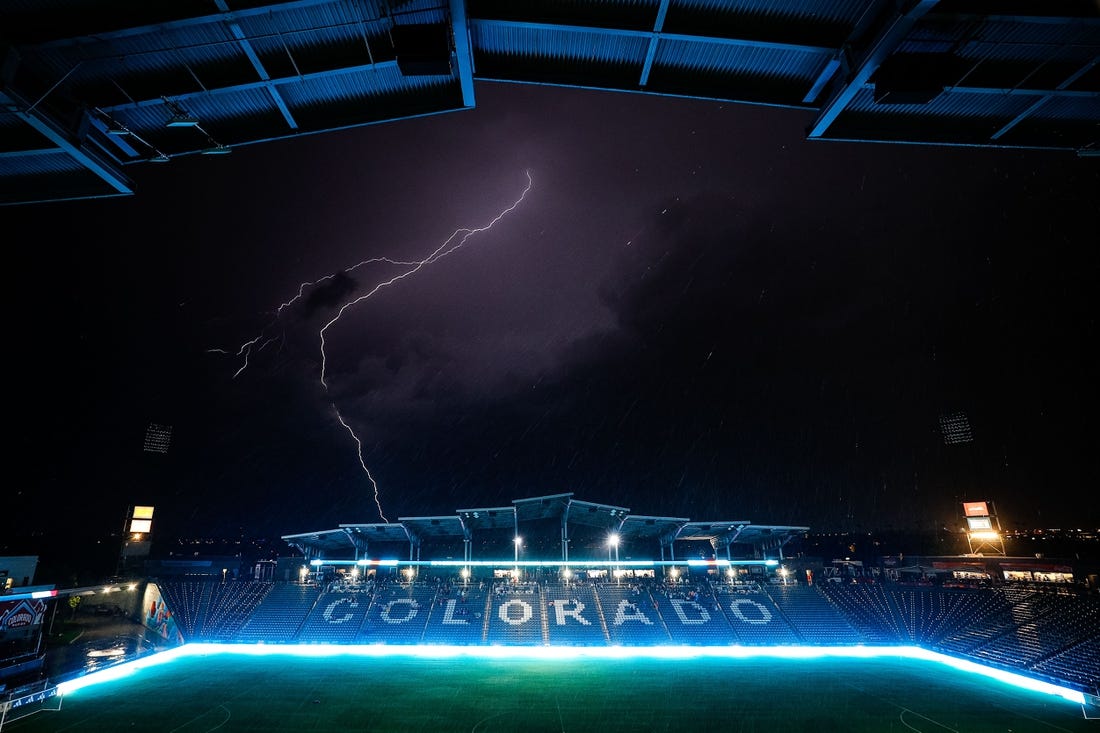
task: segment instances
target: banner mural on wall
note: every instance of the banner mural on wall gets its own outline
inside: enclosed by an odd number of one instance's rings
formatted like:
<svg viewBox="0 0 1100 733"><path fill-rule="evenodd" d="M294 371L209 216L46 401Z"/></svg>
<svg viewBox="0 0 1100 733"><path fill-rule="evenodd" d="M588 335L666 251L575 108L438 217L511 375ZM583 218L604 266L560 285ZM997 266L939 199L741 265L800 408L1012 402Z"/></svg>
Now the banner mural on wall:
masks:
<svg viewBox="0 0 1100 733"><path fill-rule="evenodd" d="M143 624L155 632L162 638L172 644L182 644L184 640L170 608L165 604L158 587L155 583L149 583L146 587L143 602Z"/></svg>
<svg viewBox="0 0 1100 733"><path fill-rule="evenodd" d="M46 608L46 601L36 599L34 600L25 600L0 602L0 632L41 625L44 619Z"/></svg>

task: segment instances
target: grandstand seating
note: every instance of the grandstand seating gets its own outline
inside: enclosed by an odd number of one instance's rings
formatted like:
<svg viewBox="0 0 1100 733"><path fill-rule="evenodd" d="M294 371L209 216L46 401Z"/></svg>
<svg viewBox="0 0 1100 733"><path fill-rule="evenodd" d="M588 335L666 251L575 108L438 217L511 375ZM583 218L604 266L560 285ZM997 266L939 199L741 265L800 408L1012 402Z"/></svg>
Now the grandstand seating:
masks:
<svg viewBox="0 0 1100 733"><path fill-rule="evenodd" d="M435 595L435 587L431 583L388 583L376 590L357 639L361 643L414 644L421 642Z"/></svg>
<svg viewBox="0 0 1100 733"><path fill-rule="evenodd" d="M209 607L211 582L197 581L158 581L157 585L165 602L170 609L178 627L188 641L198 639L199 617Z"/></svg>
<svg viewBox="0 0 1100 733"><path fill-rule="evenodd" d="M934 643L945 651L969 655L978 648L1011 631L1043 610L1056 597L1041 593L1037 599L1032 591L1021 593L1013 589L1000 588L987 591L973 591L975 600L974 607L960 621L955 630Z"/></svg>
<svg viewBox="0 0 1100 733"><path fill-rule="evenodd" d="M758 586L729 588L716 584L713 590L728 623L741 643L751 645L776 645L800 643L800 638L768 595L762 592Z"/></svg>
<svg viewBox="0 0 1100 733"><path fill-rule="evenodd" d="M438 589L429 613L423 636L424 643L461 645L470 644L479 644L483 641L486 621L487 591L477 583L465 586L442 584Z"/></svg>
<svg viewBox="0 0 1100 733"><path fill-rule="evenodd" d="M540 645L544 643L542 623L545 618L540 611L543 603L540 586L535 583L523 583L515 584L506 581L494 584L490 598L490 612L487 639L490 644L511 645Z"/></svg>
<svg viewBox="0 0 1100 733"><path fill-rule="evenodd" d="M1095 692L1100 686L1100 600L1065 590L1061 593L1024 587L962 588L919 587L890 583L853 583L762 587L754 582L701 582L606 585L496 582L461 585L449 581L407 584L383 581L378 585L332 586L324 594L318 586L283 582L162 581L158 585L186 640L220 640L321 643L568 645L740 644L751 645L814 644L913 644Z"/></svg>
<svg viewBox="0 0 1100 733"><path fill-rule="evenodd" d="M305 621L297 638L300 642L325 643L350 643L355 641L365 617L372 598L371 588L366 586L361 588L344 588L324 593L319 597Z"/></svg>
<svg viewBox="0 0 1100 733"><path fill-rule="evenodd" d="M244 641L284 642L293 640L314 604L320 594L320 589L314 585L290 583L278 583L261 601L252 615L236 634L236 640Z"/></svg>
<svg viewBox="0 0 1100 733"><path fill-rule="evenodd" d="M716 598L708 585L704 584L687 590L679 586L667 586L662 584L651 588L649 592L666 624L672 643L692 645L725 645L735 641L735 637Z"/></svg>
<svg viewBox="0 0 1100 733"><path fill-rule="evenodd" d="M825 597L815 587L792 584L785 584L767 588L765 592L773 600L800 637L807 643L824 645L855 644L861 640L858 634L847 621Z"/></svg>
<svg viewBox="0 0 1100 733"><path fill-rule="evenodd" d="M1094 627L1091 638L1067 648L1048 658L1034 664L1034 670L1050 676L1055 679L1066 681L1087 690L1091 690L1095 695L1100 686L1100 634Z"/></svg>
<svg viewBox="0 0 1100 733"><path fill-rule="evenodd" d="M608 630L608 634L612 644L629 645L649 645L670 643L671 639L658 607L646 589L639 585L624 585L597 585L596 594Z"/></svg>
<svg viewBox="0 0 1100 733"><path fill-rule="evenodd" d="M906 635L892 596L879 584L855 583L838 583L826 582L816 586L825 598L832 602L847 619L852 627L857 630L865 643L878 644L892 644L901 642Z"/></svg>
<svg viewBox="0 0 1100 733"><path fill-rule="evenodd" d="M202 614L197 636L204 641L221 641L234 638L245 623L274 586L272 582L250 581L231 581L211 583L208 609Z"/></svg>
<svg viewBox="0 0 1100 733"><path fill-rule="evenodd" d="M598 604L594 590L591 586L573 583L565 585L555 583L547 585L543 590L548 611L548 628L550 643L554 645L607 645L608 639L602 618L598 611Z"/></svg>

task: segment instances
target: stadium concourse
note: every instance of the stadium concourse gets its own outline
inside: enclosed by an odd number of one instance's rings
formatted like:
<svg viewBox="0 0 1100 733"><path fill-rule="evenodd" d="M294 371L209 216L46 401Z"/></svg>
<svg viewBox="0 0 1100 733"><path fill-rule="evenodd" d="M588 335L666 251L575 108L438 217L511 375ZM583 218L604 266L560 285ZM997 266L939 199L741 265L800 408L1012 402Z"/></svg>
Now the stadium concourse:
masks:
<svg viewBox="0 0 1100 733"><path fill-rule="evenodd" d="M625 508L582 502L566 494L514 501L512 506L460 511L453 517L410 518L384 525L345 525L337 530L284 537L305 554L283 580L152 579L184 641L303 644L562 646L793 646L912 645L1100 696L1100 600L1071 584L1000 583L950 587L925 581L907 582L905 574L873 573L817 578L797 558L782 560L782 545L807 528L754 525L748 522L692 522L687 519L631 516ZM520 521L561 526L561 559L521 559ZM448 538L463 540L464 559L420 560L422 546L433 540L444 547ZM493 545L482 536L506 534L513 553L482 561L471 557L471 547ZM366 554L402 540L408 544L409 560L381 559ZM676 542L695 547L704 542L713 549L709 557L675 560ZM584 529L604 542L586 544L586 558L569 557L569 547ZM659 560L638 560L632 556L649 541L660 545ZM751 557L734 557L733 548L747 549Z"/></svg>

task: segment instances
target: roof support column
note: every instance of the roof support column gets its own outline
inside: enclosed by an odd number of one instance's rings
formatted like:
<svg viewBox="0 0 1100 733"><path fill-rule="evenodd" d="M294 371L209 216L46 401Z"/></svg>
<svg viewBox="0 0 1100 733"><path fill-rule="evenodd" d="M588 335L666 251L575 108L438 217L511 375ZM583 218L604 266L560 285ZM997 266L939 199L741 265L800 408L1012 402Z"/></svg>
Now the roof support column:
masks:
<svg viewBox="0 0 1100 733"><path fill-rule="evenodd" d="M39 110L32 109L30 104L17 93L9 88L0 87L0 108L5 107L10 112L41 134L87 169L96 175L113 188L118 194L132 194L133 190L130 182L117 168L112 161L79 143L75 142L63 128Z"/></svg>
<svg viewBox="0 0 1100 733"><path fill-rule="evenodd" d="M940 0L908 0L906 10L892 9L888 18L881 26L853 71L825 105L806 135L810 139L821 138L889 55L905 37L921 17L931 10Z"/></svg>
<svg viewBox="0 0 1100 733"><path fill-rule="evenodd" d="M227 21L227 26L251 64L262 80L266 82L270 82L270 75L266 70L240 25L236 21ZM298 130L298 125L285 101L275 85L270 83L265 85L270 96L291 129ZM217 7L224 14L231 13L226 0L214 0Z"/></svg>
<svg viewBox="0 0 1100 733"><path fill-rule="evenodd" d="M458 74L462 92L463 104L464 108L474 108L475 102L473 80L473 61L467 17L465 0L450 0L450 11L454 45Z"/></svg>
<svg viewBox="0 0 1100 733"><path fill-rule="evenodd" d="M1017 125L1035 112L1053 98L1054 94L1048 94L1038 99L1019 114L999 129L991 136L991 140L997 141ZM1100 58L1094 58L1057 86L1056 90L1061 91L1067 88L1088 72L1100 62Z"/></svg>
<svg viewBox="0 0 1100 733"><path fill-rule="evenodd" d="M658 45L670 2L670 0L661 0L657 13L652 34L647 51L639 82L639 87L646 87L652 69Z"/></svg>

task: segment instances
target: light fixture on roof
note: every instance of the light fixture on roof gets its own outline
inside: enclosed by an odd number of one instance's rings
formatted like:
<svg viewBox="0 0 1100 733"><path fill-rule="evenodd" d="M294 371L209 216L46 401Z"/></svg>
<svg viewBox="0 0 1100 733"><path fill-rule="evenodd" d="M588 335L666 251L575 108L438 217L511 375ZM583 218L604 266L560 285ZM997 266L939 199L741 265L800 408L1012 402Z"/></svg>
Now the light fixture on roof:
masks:
<svg viewBox="0 0 1100 733"><path fill-rule="evenodd" d="M199 127L199 119L193 116L183 113L177 113L165 123L165 126L169 128L188 127Z"/></svg>
<svg viewBox="0 0 1100 733"><path fill-rule="evenodd" d="M170 157L162 153L149 159L149 162L156 163L166 163L170 161Z"/></svg>
<svg viewBox="0 0 1100 733"><path fill-rule="evenodd" d="M195 117L187 112L166 96L161 96L172 115L172 116L164 125L169 128L182 127L199 127L199 120Z"/></svg>
<svg viewBox="0 0 1100 733"><path fill-rule="evenodd" d="M106 130L107 134L117 136L124 136L130 134L130 130L120 123L116 122L112 120L108 125Z"/></svg>
<svg viewBox="0 0 1100 733"><path fill-rule="evenodd" d="M232 152L232 148L228 146L220 144L215 144L202 150L200 154L209 155L214 155L227 154Z"/></svg>

